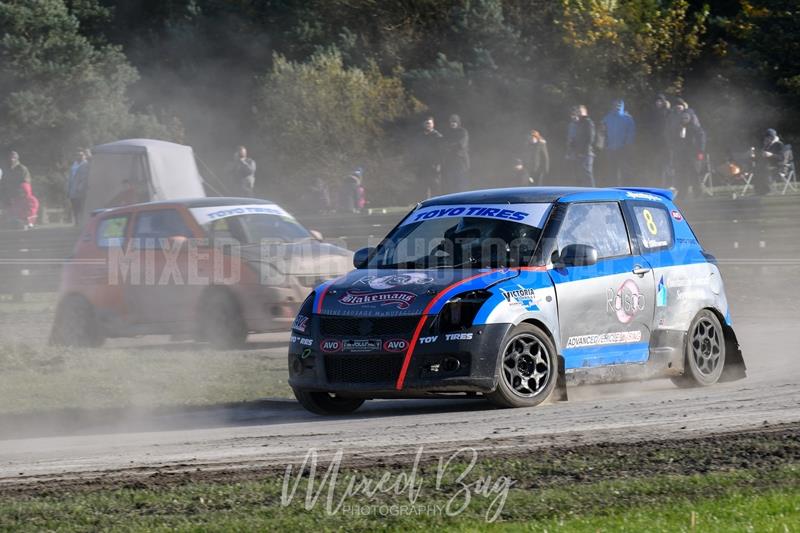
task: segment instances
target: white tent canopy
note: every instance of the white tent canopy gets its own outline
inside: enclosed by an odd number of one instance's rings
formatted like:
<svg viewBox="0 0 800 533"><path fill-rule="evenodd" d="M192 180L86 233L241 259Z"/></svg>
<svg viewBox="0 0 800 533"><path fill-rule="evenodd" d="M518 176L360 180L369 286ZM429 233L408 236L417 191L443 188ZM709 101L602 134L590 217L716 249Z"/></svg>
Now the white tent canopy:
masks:
<svg viewBox="0 0 800 533"><path fill-rule="evenodd" d="M159 140L147 139L128 139L96 146L92 150L92 157L89 169L88 188L84 212L89 213L96 209L118 206L136 202L184 198L205 197L202 178L198 170L192 147Z"/></svg>

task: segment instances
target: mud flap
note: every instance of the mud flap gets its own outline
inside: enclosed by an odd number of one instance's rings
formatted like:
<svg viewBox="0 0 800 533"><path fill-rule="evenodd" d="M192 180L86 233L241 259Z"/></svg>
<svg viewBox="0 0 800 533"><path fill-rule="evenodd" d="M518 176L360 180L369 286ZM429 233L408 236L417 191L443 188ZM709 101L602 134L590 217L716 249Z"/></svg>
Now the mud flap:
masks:
<svg viewBox="0 0 800 533"><path fill-rule="evenodd" d="M553 401L567 401L568 399L565 371L565 361L563 356L559 355L557 356L558 364L558 375L556 385L551 396Z"/></svg>
<svg viewBox="0 0 800 533"><path fill-rule="evenodd" d="M737 339L733 330L730 326L723 326L725 341L726 357L724 369L720 377L719 382L726 382L735 381L746 377L746 366L744 362L742 353Z"/></svg>

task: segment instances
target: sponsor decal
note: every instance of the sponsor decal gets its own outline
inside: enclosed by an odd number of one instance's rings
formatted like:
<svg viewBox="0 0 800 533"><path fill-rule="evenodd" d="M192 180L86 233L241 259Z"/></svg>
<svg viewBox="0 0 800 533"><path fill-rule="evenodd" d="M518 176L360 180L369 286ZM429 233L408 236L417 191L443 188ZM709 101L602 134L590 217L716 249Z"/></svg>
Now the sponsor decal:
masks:
<svg viewBox="0 0 800 533"><path fill-rule="evenodd" d="M704 277L695 277L691 278L683 276L678 276L676 277L668 278L666 282L667 288L680 288L687 287L706 286L710 284L710 277L702 276Z"/></svg>
<svg viewBox="0 0 800 533"><path fill-rule="evenodd" d="M342 341L342 351L347 352L368 352L379 351L382 345L381 341L378 339L350 339Z"/></svg>
<svg viewBox="0 0 800 533"><path fill-rule="evenodd" d="M393 340L388 340L383 343L383 350L387 352L402 352L406 350L409 345L408 341L401 339L391 339Z"/></svg>
<svg viewBox="0 0 800 533"><path fill-rule="evenodd" d="M508 302L513 305L520 305L529 311L533 311L538 310L538 306L536 305L534 288L525 288L520 286L520 289L510 290L499 289L501 293Z"/></svg>
<svg viewBox="0 0 800 533"><path fill-rule="evenodd" d="M358 280L355 284L367 284L371 289L378 290L387 290L402 286L413 285L426 285L432 283L434 279L422 273L416 272L399 274L383 276L367 276Z"/></svg>
<svg viewBox="0 0 800 533"><path fill-rule="evenodd" d="M656 248L668 246L669 242L668 241L651 239L644 238L643 243L646 248Z"/></svg>
<svg viewBox="0 0 800 533"><path fill-rule="evenodd" d="M638 285L631 279L627 280L615 291L611 288L607 289L606 307L609 314L615 314L619 322L625 324L630 323L638 312L642 311L645 307L645 297L641 292Z"/></svg>
<svg viewBox="0 0 800 533"><path fill-rule="evenodd" d="M190 208L190 212L201 225L217 220L234 216L238 216L252 214L263 214L291 218L291 215L278 205L272 204L252 204L250 205L216 206L197 208Z"/></svg>
<svg viewBox="0 0 800 533"><path fill-rule="evenodd" d="M329 353L341 351L342 347L342 341L335 339L325 339L320 342L320 349L324 352Z"/></svg>
<svg viewBox="0 0 800 533"><path fill-rule="evenodd" d="M438 337L438 335L434 336L423 337L419 338L419 343L422 344L431 344L437 341Z"/></svg>
<svg viewBox="0 0 800 533"><path fill-rule="evenodd" d="M306 332L308 325L309 317L302 315L298 315L294 321L292 325L292 329L296 330L302 333Z"/></svg>
<svg viewBox="0 0 800 533"><path fill-rule="evenodd" d="M445 341L464 341L473 339L473 332L467 333L453 333L445 334Z"/></svg>
<svg viewBox="0 0 800 533"><path fill-rule="evenodd" d="M290 338L290 342L294 344L299 344L303 346L312 346L313 344L313 339L294 335L293 334Z"/></svg>
<svg viewBox="0 0 800 533"><path fill-rule="evenodd" d="M309 357L310 356L312 352L310 348L305 348L302 353L301 355L301 359L305 359Z"/></svg>
<svg viewBox="0 0 800 533"><path fill-rule="evenodd" d="M690 289L677 290L676 294L677 300L681 301L690 300L700 300L706 298L706 293L702 289L696 288L688 288Z"/></svg>
<svg viewBox="0 0 800 533"><path fill-rule="evenodd" d="M337 300L340 304L350 306L355 306L377 304L383 306L394 306L399 309L407 309L412 304L418 295L407 291L395 291L377 292L349 290Z"/></svg>
<svg viewBox="0 0 800 533"><path fill-rule="evenodd" d="M579 348L583 347L607 345L632 343L641 341L642 335L641 331L628 331L624 332L616 332L600 334L593 334L569 337L567 343L567 348Z"/></svg>
<svg viewBox="0 0 800 533"><path fill-rule="evenodd" d="M664 281L664 277L662 276L659 281L657 289L656 298L656 307L666 307L668 299L668 291Z"/></svg>
<svg viewBox="0 0 800 533"><path fill-rule="evenodd" d="M627 191L626 195L628 198L644 200L655 201L662 201L661 197L651 194L643 192Z"/></svg>
<svg viewBox="0 0 800 533"><path fill-rule="evenodd" d="M432 206L421 208L411 214L403 223L405 225L426 220L457 217L470 217L500 219L521 222L533 226L540 227L546 213L550 206L544 203L534 203L530 204L514 204L513 209L507 204L475 204Z"/></svg>
<svg viewBox="0 0 800 533"><path fill-rule="evenodd" d="M677 221L681 221L683 220L683 216L682 215L679 211L675 210L672 210L671 213L672 217Z"/></svg>

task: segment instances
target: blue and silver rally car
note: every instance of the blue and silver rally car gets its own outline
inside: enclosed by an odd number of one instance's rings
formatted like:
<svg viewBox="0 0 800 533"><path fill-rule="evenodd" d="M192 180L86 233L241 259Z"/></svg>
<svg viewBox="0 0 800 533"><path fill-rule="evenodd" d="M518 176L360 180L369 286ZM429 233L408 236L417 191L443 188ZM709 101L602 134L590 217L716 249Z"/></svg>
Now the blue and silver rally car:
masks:
<svg viewBox="0 0 800 533"><path fill-rule="evenodd" d="M358 408L367 398L482 396L502 407L535 406L549 397L566 400L566 381L608 381L668 377L680 386L703 386L744 377L744 363L731 323L722 279L713 257L705 252L667 190L649 189L512 188L460 193L434 198L417 205L376 248L365 248L354 254L355 271L317 287L304 303L293 325L289 354L290 384L299 400L308 410L322 414L348 413Z"/></svg>

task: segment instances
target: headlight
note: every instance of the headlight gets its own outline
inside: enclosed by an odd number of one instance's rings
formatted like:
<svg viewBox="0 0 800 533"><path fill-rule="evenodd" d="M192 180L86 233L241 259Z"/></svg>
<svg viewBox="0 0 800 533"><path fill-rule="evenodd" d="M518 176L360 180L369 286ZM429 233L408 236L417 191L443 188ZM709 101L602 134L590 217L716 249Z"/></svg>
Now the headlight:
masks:
<svg viewBox="0 0 800 533"><path fill-rule="evenodd" d="M438 317L438 323L440 331L444 332L461 330L471 327L474 319L482 305L491 297L491 293L485 290L475 290L462 293L450 299L441 310Z"/></svg>

